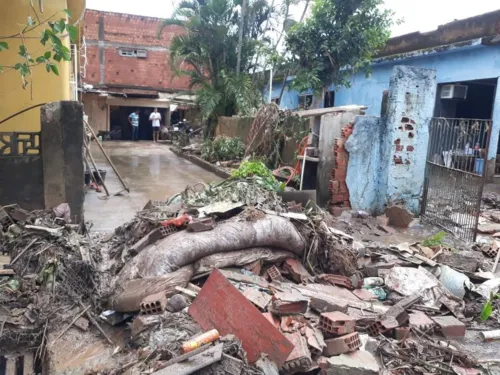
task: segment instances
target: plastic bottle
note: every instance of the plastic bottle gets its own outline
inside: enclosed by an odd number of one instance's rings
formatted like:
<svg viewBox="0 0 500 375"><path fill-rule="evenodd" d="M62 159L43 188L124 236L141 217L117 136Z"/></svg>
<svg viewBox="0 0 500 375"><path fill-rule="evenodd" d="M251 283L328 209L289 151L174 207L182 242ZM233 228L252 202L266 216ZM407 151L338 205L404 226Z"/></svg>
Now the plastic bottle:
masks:
<svg viewBox="0 0 500 375"><path fill-rule="evenodd" d="M184 343L182 346L183 353L187 353L192 351L196 349L205 344L213 342L219 339L220 335L217 329L213 329L202 334Z"/></svg>

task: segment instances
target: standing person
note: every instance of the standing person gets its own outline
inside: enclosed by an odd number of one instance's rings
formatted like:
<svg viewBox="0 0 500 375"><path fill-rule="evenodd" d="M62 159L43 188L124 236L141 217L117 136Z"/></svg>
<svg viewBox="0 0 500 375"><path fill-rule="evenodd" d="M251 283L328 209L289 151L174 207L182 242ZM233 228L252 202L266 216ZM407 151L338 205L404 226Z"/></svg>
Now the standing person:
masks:
<svg viewBox="0 0 500 375"><path fill-rule="evenodd" d="M132 128L132 140L134 141L138 141L139 121L139 110L135 110L134 112L129 115L128 120Z"/></svg>
<svg viewBox="0 0 500 375"><path fill-rule="evenodd" d="M161 115L158 111L158 108L154 108L154 112L151 113L149 120L152 121L153 133L153 141L156 142L159 140L160 125L161 119Z"/></svg>

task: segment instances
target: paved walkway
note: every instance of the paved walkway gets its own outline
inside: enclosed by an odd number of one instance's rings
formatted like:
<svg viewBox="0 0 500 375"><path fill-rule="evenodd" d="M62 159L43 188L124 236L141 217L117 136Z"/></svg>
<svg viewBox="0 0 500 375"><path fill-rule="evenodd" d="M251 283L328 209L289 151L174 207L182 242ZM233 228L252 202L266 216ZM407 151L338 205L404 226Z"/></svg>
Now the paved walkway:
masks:
<svg viewBox="0 0 500 375"><path fill-rule="evenodd" d="M175 155L163 144L154 144L150 141L140 142L113 142L104 142L105 149L130 189L130 193L124 192L118 196L113 196L123 189L118 179L105 159L97 144L92 144L92 154L99 168L107 171L107 175L105 180L111 195L107 200L105 193L97 193L92 190L87 192L84 205L86 221L92 221L93 225L92 230L105 231L111 231L122 224L132 219L137 211L141 210L150 199L157 200L163 200L183 190L186 186L201 182L206 183L221 180L217 176Z"/></svg>

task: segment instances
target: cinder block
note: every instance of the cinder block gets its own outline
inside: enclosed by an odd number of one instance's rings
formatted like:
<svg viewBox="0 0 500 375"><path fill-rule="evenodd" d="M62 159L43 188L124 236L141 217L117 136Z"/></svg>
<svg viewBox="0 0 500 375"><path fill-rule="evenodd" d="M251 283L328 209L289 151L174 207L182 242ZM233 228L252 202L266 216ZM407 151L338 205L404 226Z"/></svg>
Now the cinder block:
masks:
<svg viewBox="0 0 500 375"><path fill-rule="evenodd" d="M165 293L158 293L145 297L140 305L141 309L141 314L146 315L152 315L159 314L163 313L166 309L167 303L167 297Z"/></svg>
<svg viewBox="0 0 500 375"><path fill-rule="evenodd" d="M283 280L283 278L280 271L277 267L273 265L268 269L266 273L269 280L271 281L275 281L282 282Z"/></svg>
<svg viewBox="0 0 500 375"><path fill-rule="evenodd" d="M323 355L329 357L346 353L356 350L361 347L361 341L358 332L354 332L349 334L339 337L331 339L325 340L326 345L323 351Z"/></svg>
<svg viewBox="0 0 500 375"><path fill-rule="evenodd" d="M296 332L291 334L285 334L285 337L294 345L294 349L288 357L283 366L282 370L285 374L290 373L302 372L308 370L312 365L311 353L308 348L306 340L299 332Z"/></svg>
<svg viewBox="0 0 500 375"><path fill-rule="evenodd" d="M336 312L321 313L319 324L321 330L325 332L337 335L342 335L354 332L356 319L353 318L341 312L336 311Z"/></svg>

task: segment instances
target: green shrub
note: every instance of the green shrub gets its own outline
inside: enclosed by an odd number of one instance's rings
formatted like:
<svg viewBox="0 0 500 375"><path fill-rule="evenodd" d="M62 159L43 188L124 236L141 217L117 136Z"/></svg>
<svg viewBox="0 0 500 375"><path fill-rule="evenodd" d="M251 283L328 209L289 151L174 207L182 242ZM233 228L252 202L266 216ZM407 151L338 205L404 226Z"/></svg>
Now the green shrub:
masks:
<svg viewBox="0 0 500 375"><path fill-rule="evenodd" d="M236 160L240 160L244 155L245 149L245 145L238 137L232 138L224 136L219 136L212 140L210 139L205 140L202 147L202 158L210 162L225 161Z"/></svg>

